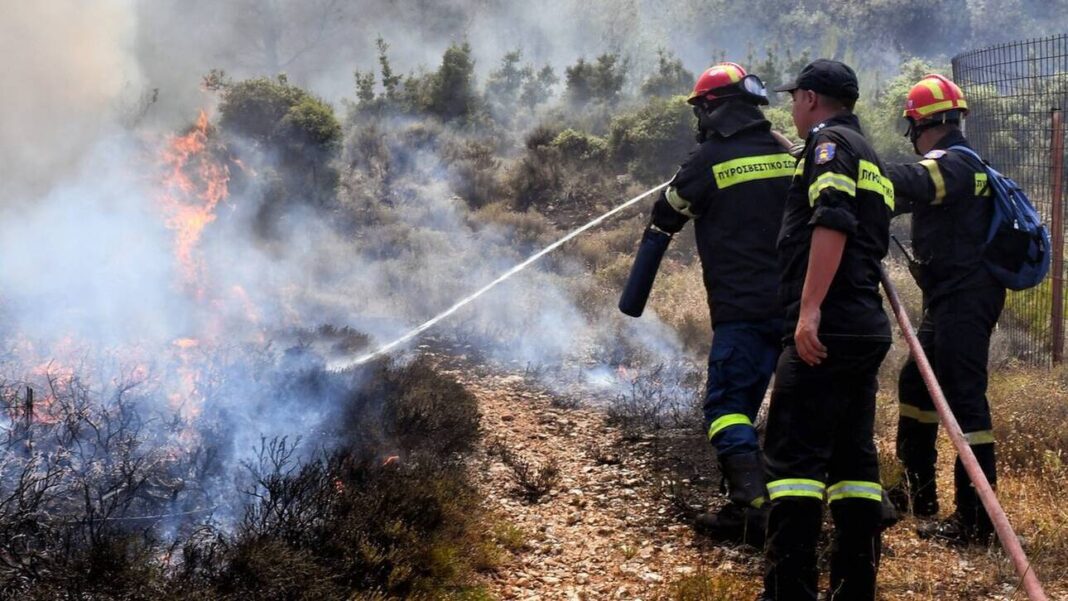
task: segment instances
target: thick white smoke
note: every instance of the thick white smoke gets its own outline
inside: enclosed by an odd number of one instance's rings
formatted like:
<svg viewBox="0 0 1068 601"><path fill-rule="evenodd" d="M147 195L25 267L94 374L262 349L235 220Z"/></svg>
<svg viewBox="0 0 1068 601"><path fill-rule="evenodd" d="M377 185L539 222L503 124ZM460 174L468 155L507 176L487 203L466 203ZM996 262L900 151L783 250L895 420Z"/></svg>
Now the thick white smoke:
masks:
<svg viewBox="0 0 1068 601"><path fill-rule="evenodd" d="M36 194L42 193L88 155L101 138L124 112L133 108L141 92L142 76L134 50L138 24L132 3L124 0L58 0L47 2L3 2L0 24L0 77L6 83L0 100L0 203L27 201Z"/></svg>

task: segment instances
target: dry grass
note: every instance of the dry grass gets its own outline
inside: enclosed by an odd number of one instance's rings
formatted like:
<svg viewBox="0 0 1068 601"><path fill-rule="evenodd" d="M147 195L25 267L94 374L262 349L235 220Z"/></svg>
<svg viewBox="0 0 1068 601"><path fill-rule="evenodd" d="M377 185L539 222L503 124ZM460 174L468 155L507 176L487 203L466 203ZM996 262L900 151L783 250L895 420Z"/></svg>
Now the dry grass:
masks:
<svg viewBox="0 0 1068 601"><path fill-rule="evenodd" d="M762 589L760 579L757 575L745 574L710 572L702 571L695 574L681 577L667 587L666 592L657 598L668 599L675 601L728 601L749 600L755 598Z"/></svg>
<svg viewBox="0 0 1068 601"><path fill-rule="evenodd" d="M1068 393L1062 372L1031 369L1004 369L993 372L989 391L999 452L999 499L1023 543L1034 567L1052 598L1063 598L1068 588L1068 510L1063 503L1063 492L1068 486L1068 471L1061 459L1068 450L1068 438L1062 429L1068 415ZM910 517L888 533L880 580L885 599L959 600L1009 598L1018 582L1010 564L999 549L958 551L917 539L913 531L919 523ZM897 418L896 391L887 388L897 381L884 381L884 391L880 396L877 429L884 483L891 486L901 476L893 447ZM939 439L939 465L938 480L943 516L952 511L954 450L944 433Z"/></svg>

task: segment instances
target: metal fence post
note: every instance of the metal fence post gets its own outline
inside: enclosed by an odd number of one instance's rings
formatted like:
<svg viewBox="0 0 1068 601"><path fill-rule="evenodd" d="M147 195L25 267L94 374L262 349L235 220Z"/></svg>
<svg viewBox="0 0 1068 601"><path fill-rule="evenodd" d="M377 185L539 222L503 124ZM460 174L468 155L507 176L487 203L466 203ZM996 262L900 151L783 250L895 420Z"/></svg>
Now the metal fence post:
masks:
<svg viewBox="0 0 1068 601"><path fill-rule="evenodd" d="M1063 360L1064 338L1064 242L1063 209L1064 136L1063 110L1054 107L1051 111L1051 145L1050 168L1052 256L1051 275L1052 296L1051 301L1051 338L1053 363L1058 364Z"/></svg>

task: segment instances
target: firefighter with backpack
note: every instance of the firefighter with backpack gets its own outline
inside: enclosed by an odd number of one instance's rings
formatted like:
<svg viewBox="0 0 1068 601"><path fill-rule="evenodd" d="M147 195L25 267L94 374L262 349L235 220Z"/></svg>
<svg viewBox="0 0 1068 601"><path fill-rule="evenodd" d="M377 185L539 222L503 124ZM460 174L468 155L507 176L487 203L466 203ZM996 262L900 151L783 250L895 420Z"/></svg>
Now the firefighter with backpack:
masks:
<svg viewBox="0 0 1068 601"><path fill-rule="evenodd" d="M1005 303L1006 287L993 273L986 257L995 207L994 194L986 166L972 150L960 127L969 109L961 88L942 75L927 75L909 91L904 112L908 136L921 161L888 165L888 175L894 184L897 214L912 212L910 269L923 294L923 318L917 334L953 411L991 486L996 484L995 442L987 396L987 368L991 336ZM897 433L897 457L903 462L905 475L901 484L888 492L899 509L921 517L935 517L939 510L935 471L938 416L915 361L911 357L901 370L899 381L900 412ZM953 544L989 544L994 530L958 457L954 468L955 512L947 519L926 524L918 530L922 538L937 538Z"/></svg>

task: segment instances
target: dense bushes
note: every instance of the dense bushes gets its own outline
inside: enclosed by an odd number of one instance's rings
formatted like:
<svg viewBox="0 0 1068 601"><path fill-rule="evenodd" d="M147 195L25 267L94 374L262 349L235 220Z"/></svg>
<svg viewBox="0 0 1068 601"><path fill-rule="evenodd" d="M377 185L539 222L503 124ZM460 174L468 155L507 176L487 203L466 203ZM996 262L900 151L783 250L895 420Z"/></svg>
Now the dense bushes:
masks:
<svg viewBox="0 0 1068 601"><path fill-rule="evenodd" d="M331 107L300 88L289 84L283 76L276 80L257 78L223 86L220 107L220 125L224 130L241 136L259 145L286 153L286 159L292 161L315 159L321 162L332 157L339 148L342 135L340 126Z"/></svg>
<svg viewBox="0 0 1068 601"><path fill-rule="evenodd" d="M292 85L282 75L276 80L257 78L234 83L223 79L215 72L214 87L221 90L220 125L223 131L238 141L233 150L238 157L248 153L243 150L247 143L264 158L255 161L262 174L263 187L257 220L259 233L268 236L274 235L274 223L288 207L302 203L320 207L333 201L339 177L333 162L341 147L342 129L329 105L300 88Z"/></svg>
<svg viewBox="0 0 1068 601"><path fill-rule="evenodd" d="M621 115L612 121L608 138L608 147L614 162L643 182L663 181L672 175L677 167L694 147L694 116L682 96L668 99L654 98L641 108Z"/></svg>

